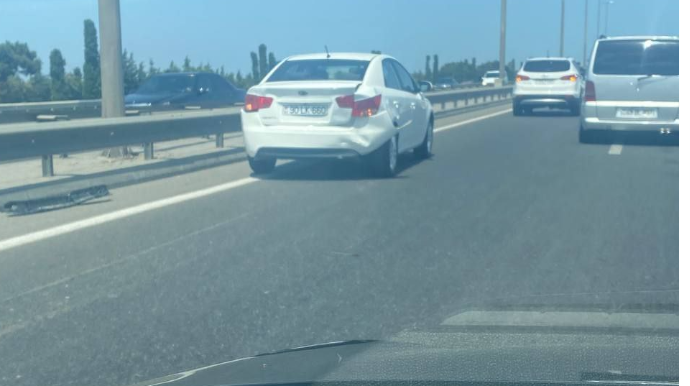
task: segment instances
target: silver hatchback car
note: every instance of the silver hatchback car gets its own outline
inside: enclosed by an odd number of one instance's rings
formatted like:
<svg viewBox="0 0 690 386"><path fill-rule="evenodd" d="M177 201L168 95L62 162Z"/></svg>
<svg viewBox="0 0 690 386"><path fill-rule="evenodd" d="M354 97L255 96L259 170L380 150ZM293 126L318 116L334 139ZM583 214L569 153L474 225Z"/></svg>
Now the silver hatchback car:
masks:
<svg viewBox="0 0 690 386"><path fill-rule="evenodd" d="M679 126L679 37L643 36L628 37L604 38L595 42L588 67L582 108L579 138L582 143L600 142L602 134L618 131L654 131L662 133L677 133Z"/></svg>

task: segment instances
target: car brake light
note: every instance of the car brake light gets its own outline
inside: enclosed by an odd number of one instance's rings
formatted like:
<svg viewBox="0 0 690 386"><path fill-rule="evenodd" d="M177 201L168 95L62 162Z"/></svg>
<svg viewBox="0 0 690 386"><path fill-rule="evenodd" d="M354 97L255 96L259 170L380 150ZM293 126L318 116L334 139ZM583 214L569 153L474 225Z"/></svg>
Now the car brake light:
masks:
<svg viewBox="0 0 690 386"><path fill-rule="evenodd" d="M525 80L529 80L530 78L528 76L522 75L517 75L516 79L516 83L518 83Z"/></svg>
<svg viewBox="0 0 690 386"><path fill-rule="evenodd" d="M245 98L245 112L254 112L264 108L268 108L272 105L273 98L269 97L252 95L248 93Z"/></svg>
<svg viewBox="0 0 690 386"><path fill-rule="evenodd" d="M340 108L352 108L352 117L369 117L374 115L379 111L381 100L381 95L377 95L371 98L355 101L354 95L347 95L336 98L336 102Z"/></svg>
<svg viewBox="0 0 690 386"><path fill-rule="evenodd" d="M354 106L354 95L344 95L346 96L341 96L336 98L336 102L340 108L353 108Z"/></svg>
<svg viewBox="0 0 690 386"><path fill-rule="evenodd" d="M560 78L562 80L570 80L568 81L573 82L577 81L578 78L576 74L575 76L574 74L572 75L567 75Z"/></svg>
<svg viewBox="0 0 690 386"><path fill-rule="evenodd" d="M587 81L585 85L585 95L584 97L585 101L596 101L596 92L594 83L591 81Z"/></svg>

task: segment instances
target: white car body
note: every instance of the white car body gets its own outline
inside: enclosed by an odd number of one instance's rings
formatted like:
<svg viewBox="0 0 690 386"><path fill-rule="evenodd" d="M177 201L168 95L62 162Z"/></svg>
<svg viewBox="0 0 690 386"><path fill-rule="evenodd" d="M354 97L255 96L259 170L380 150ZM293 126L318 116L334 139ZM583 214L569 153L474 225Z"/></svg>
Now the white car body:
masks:
<svg viewBox="0 0 690 386"><path fill-rule="evenodd" d="M433 121L431 105L412 80L415 90L407 91L386 86L383 70L384 61L388 69L395 68L397 61L391 56L376 54L340 53L316 54L292 56L282 61L258 84L248 90L248 101L261 97L273 100L269 107L249 112L250 101L241 112L241 117L246 151L251 163L254 159L342 158L368 155L394 140L397 154L412 149L424 143L430 125ZM294 67L302 65L306 67L312 64L290 62L307 61L318 63L324 59L328 65L342 61L362 61L368 64L361 80L304 80L278 81L272 80L272 75L287 63ZM344 96L353 98L348 102L356 104L362 101L373 101L379 98L379 108L365 111L364 116L354 116L353 107L341 106ZM350 76L343 73L335 73L341 76ZM302 113L315 115L303 117Z"/></svg>
<svg viewBox="0 0 690 386"><path fill-rule="evenodd" d="M595 42L588 68L580 126L580 141L584 143L597 142L599 135L619 131L659 132L664 134L679 133L679 36L623 36L599 39ZM622 60L618 58L636 58L636 63L630 59Z"/></svg>
<svg viewBox="0 0 690 386"><path fill-rule="evenodd" d="M496 84L496 79L497 81L500 77L500 72L498 71L487 71L481 79L482 83L482 86L495 86ZM507 79L504 79L502 83L507 84Z"/></svg>
<svg viewBox="0 0 690 386"><path fill-rule="evenodd" d="M531 58L525 62L517 74L513 91L513 100L514 114L519 115L524 114L534 108L543 107L564 108L569 109L574 113L579 113L581 98L584 88L583 78L578 69L578 65L570 58L549 57L551 58ZM541 67L542 71L534 71Z"/></svg>

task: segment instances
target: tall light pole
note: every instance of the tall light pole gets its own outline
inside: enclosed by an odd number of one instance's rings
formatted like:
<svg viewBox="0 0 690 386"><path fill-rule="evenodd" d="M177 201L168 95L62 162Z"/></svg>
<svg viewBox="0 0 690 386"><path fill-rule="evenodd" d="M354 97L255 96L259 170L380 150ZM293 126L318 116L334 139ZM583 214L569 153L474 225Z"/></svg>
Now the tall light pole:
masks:
<svg viewBox="0 0 690 386"><path fill-rule="evenodd" d="M107 118L125 116L122 53L120 11L119 0L98 0L98 6L100 38L101 96L102 117ZM115 147L104 151L103 155L110 157L120 157L128 154L128 147Z"/></svg>
<svg viewBox="0 0 690 386"><path fill-rule="evenodd" d="M607 35L608 35L608 26L609 12L609 8L610 4L614 4L612 0L607 0L605 3L606 8L605 11L605 21L604 34Z"/></svg>
<svg viewBox="0 0 690 386"><path fill-rule="evenodd" d="M501 12L500 37L499 60L499 78L501 83L505 78L505 61L506 39L506 24L507 0L501 0Z"/></svg>
<svg viewBox="0 0 690 386"><path fill-rule="evenodd" d="M598 39L600 35L600 22L601 4L601 0L597 0L597 27L596 38Z"/></svg>
<svg viewBox="0 0 690 386"><path fill-rule="evenodd" d="M100 48L101 83L102 91L102 117L119 117L124 116L124 94L123 77L120 11L119 0L98 0L99 12Z"/></svg>
<svg viewBox="0 0 690 386"><path fill-rule="evenodd" d="M565 22L565 0L561 0L561 20L560 39L560 43L559 56L562 57L564 56L564 36L565 28L564 24Z"/></svg>
<svg viewBox="0 0 690 386"><path fill-rule="evenodd" d="M582 65L584 66L587 60L588 35L588 4L589 0L585 0L585 7L584 28L584 35L583 54Z"/></svg>

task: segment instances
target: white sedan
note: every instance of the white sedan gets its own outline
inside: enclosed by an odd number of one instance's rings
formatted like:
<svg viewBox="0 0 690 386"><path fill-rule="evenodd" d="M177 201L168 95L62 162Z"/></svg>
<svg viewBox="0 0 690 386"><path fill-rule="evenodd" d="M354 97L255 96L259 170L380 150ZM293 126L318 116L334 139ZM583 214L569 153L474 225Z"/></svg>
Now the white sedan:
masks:
<svg viewBox="0 0 690 386"><path fill-rule="evenodd" d="M412 149L418 157L427 158L432 152L434 118L431 104L422 94L429 85L418 86L405 68L395 59L387 55L347 53L325 53L289 57L282 61L257 85L248 90L241 115L245 146L251 168L257 174L272 172L278 159L366 157L376 175L386 177L396 175L399 154Z"/></svg>

